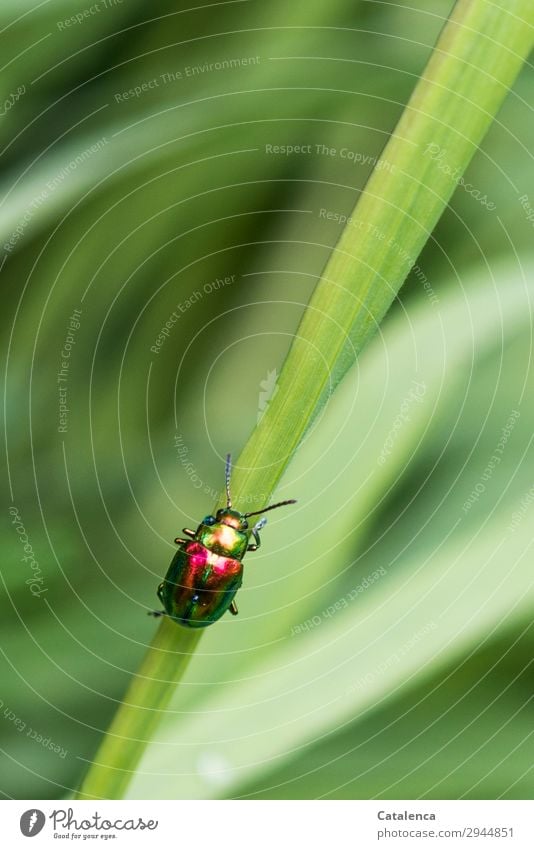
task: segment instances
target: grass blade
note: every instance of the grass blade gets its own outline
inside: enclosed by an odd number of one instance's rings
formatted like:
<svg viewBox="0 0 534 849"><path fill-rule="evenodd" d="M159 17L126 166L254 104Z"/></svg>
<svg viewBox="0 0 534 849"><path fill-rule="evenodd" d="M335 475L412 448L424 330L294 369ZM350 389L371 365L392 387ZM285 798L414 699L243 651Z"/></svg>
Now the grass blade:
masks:
<svg viewBox="0 0 534 849"><path fill-rule="evenodd" d="M279 390L242 453L234 477L235 493L272 492L313 420L385 315L520 69L531 46L534 11L530 0L491 3L486 0L460 0L456 5L427 66L383 154L389 169L375 169L326 267L301 322L279 380ZM164 621L142 666L142 677L137 675L113 723L112 735L105 738L79 794L81 798L121 796L154 728L186 665L175 662L175 653L193 650L192 639L170 623Z"/></svg>
<svg viewBox="0 0 534 849"><path fill-rule="evenodd" d="M169 620L164 618L138 671L131 683L127 694L110 726L78 794L76 798L120 798L129 784L143 750L150 740L173 693L177 682L182 678L200 637L200 632L180 629Z"/></svg>

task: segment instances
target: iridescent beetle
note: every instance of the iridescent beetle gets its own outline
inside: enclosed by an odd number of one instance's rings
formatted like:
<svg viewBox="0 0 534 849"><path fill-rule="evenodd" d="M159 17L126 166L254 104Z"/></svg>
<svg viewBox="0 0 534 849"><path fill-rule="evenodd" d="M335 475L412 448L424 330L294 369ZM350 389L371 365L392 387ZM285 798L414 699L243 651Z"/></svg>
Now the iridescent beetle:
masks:
<svg viewBox="0 0 534 849"><path fill-rule="evenodd" d="M280 502L257 511L242 514L232 508L230 488L231 454L226 457L226 473L225 477L227 506L218 510L216 516L207 515L195 531L186 528L182 531L192 539L178 538L174 540L179 546L165 578L158 587L157 594L164 607L163 611L151 612L156 616L166 615L183 626L194 628L205 627L215 622L228 610L235 616L238 612L234 598L242 583L243 569L242 559L247 551L256 551L260 545L259 531L265 526L267 520L263 517L250 529L247 519L285 505L297 503L293 499ZM251 535L255 542L249 542Z"/></svg>

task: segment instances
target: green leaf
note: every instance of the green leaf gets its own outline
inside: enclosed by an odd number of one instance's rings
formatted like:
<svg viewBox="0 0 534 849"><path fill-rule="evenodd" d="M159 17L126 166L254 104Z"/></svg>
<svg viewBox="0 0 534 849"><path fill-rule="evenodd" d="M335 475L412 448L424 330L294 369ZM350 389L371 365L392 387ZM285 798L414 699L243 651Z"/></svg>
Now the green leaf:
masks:
<svg viewBox="0 0 534 849"><path fill-rule="evenodd" d="M534 294L521 275L513 277L503 269L495 272L506 293L506 298L488 288L486 279L467 279L465 290L447 295L436 312L429 304L419 304L387 325L382 336L362 355L357 395L350 374L290 468L297 480L319 455L329 464L333 487L308 500L303 515L290 522L299 545L285 545L282 563L276 550L277 533L269 532L274 550L258 570L248 570L246 584L260 585L265 618L255 621L247 592L247 606L252 616L239 634L225 636L223 657L217 655L218 635L205 635L199 654L204 654L201 672L190 671L187 683L196 689L185 716L180 698L174 699L175 719L167 715L153 745L148 749L127 795L134 799L153 793L155 798L194 798L238 794L242 787L297 756L311 744L380 707L483 642L499 624L524 617L532 605L529 522L524 520L512 534L507 528L529 482L514 472L514 460L508 457L510 482L506 500L491 506L491 525L484 512L476 521L462 512L462 505L473 484L456 485L449 510L442 506L425 532L426 517L401 516L399 523L408 535L409 544L394 535L386 551L373 538L363 547L362 523L372 523L379 541L381 536L380 519L395 525L380 500L418 457L423 439L435 418L439 421L456 395L462 398L461 377L471 375L473 350L479 367L492 353L500 339L529 334L528 305ZM235 660L216 689L203 688L202 682L215 680L227 655L238 651L239 645L256 646L250 662ZM328 525L320 521L307 536L303 517L318 513L313 504L328 499ZM331 591L325 603L325 585L344 568L347 572L344 587ZM490 443L480 448L482 472L501 430L491 429ZM514 454L520 458L529 442L528 422ZM395 432L395 422L407 399L409 419ZM414 378L425 390L419 401L410 396ZM382 465L383 450L392 432L398 434ZM451 484L444 482L435 499L441 505ZM357 572L350 565L356 543L360 549ZM354 594L353 589L374 574L370 587ZM311 595L316 584L316 602L298 593L303 584ZM262 642L270 648L262 660L256 645ZM376 393L383 395L383 406L377 407ZM528 420L531 404L522 412ZM314 491L309 473L306 484ZM474 465L475 484L480 473ZM265 573L272 579L265 587Z"/></svg>
<svg viewBox="0 0 534 849"><path fill-rule="evenodd" d="M389 172L376 167L307 307L279 378L279 389L239 458L233 487L242 498L246 493L272 492L312 422L382 320L492 120L531 47L534 11L529 0L489 4L484 0L459 0L424 72L381 158L389 164ZM121 794L155 724L152 705L162 708L169 702L177 677L168 682L155 677L162 651L182 653L184 636L163 623L156 651L150 650L143 664L143 680L134 679L135 700L128 694L113 723L113 737L106 737L80 790L80 797L114 797ZM313 664L323 645L324 633L310 636L311 650L304 660L294 648L285 671L277 677L282 690L278 705L284 718L277 735L277 753L289 746L297 723L309 734L318 732L324 721L318 707L323 703L310 683L322 678L337 690L346 677L345 663L333 666L327 651L324 672L315 677ZM381 653L373 662L383 663L390 645L381 635L388 634L388 609L384 614L374 615L367 637L369 646L378 641ZM248 703L267 703L269 666L259 682L250 686ZM330 645L353 639L344 617L329 628ZM438 627L408 654L416 663L427 648L440 645ZM430 599L426 608L437 618L440 593L432 590L433 570L432 578L421 586ZM229 697L228 708L238 719L245 739L249 715ZM416 605L421 591L404 589L401 584L393 586L394 595L405 595L404 603ZM353 709L354 698L336 696L340 721ZM256 743L260 761L266 757L273 740L266 732ZM497 541L493 535L490 547L481 544L471 556L478 567ZM394 643L409 641L410 620L398 625ZM303 697L310 700L310 722L303 724L299 712ZM446 553L457 566L463 546L464 542ZM496 575L488 569L486 587L495 594ZM432 156L445 154L446 168ZM374 689L380 694L384 685L381 677ZM202 725L190 729L194 741ZM295 666L302 677L294 687ZM390 677L388 688L397 686L397 677ZM489 594L487 616L494 612ZM436 556L438 568L445 564Z"/></svg>

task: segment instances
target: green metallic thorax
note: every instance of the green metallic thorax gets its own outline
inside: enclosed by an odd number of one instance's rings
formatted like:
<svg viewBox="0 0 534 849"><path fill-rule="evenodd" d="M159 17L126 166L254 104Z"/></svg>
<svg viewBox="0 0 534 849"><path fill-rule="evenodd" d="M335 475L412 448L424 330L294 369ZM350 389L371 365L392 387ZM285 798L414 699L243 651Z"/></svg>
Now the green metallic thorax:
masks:
<svg viewBox="0 0 534 849"><path fill-rule="evenodd" d="M250 532L241 531L222 522L211 525L201 524L196 531L195 538L203 545L210 550L218 554L241 560L245 553L247 548Z"/></svg>

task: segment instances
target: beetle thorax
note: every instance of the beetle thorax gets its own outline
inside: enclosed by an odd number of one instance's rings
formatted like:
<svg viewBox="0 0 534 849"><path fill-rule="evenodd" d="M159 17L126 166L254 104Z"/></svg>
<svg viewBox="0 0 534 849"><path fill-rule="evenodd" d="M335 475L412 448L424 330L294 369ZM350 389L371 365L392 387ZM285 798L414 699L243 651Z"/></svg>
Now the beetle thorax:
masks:
<svg viewBox="0 0 534 849"><path fill-rule="evenodd" d="M218 554L240 559L245 552L248 544L248 534L231 525L226 522L217 522L211 526L201 525L197 534L198 541L208 549Z"/></svg>

